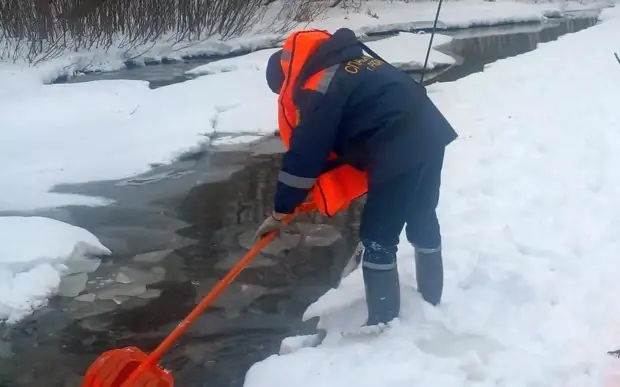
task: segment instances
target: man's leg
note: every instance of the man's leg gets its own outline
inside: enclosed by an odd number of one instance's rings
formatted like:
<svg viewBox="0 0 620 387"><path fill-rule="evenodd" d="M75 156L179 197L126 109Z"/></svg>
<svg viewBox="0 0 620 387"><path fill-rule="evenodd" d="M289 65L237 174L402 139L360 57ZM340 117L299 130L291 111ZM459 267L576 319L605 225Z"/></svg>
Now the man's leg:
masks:
<svg viewBox="0 0 620 387"><path fill-rule="evenodd" d="M441 175L444 156L444 149L425 162L419 172L418 180L411 200L407 218L406 234L409 242L413 244L415 249L416 276L418 285L418 290L426 301L437 306L441 300L443 289L443 266L441 248L441 236L439 223L436 212L440 191Z"/></svg>
<svg viewBox="0 0 620 387"><path fill-rule="evenodd" d="M406 173L387 181L369 186L366 203L362 215L360 229L360 238L364 246L362 261L362 267L368 310L368 320L366 325L375 325L381 323L386 323L398 316L400 309L400 290L396 260L397 247L400 234L407 218L406 204L413 188L411 174Z"/></svg>

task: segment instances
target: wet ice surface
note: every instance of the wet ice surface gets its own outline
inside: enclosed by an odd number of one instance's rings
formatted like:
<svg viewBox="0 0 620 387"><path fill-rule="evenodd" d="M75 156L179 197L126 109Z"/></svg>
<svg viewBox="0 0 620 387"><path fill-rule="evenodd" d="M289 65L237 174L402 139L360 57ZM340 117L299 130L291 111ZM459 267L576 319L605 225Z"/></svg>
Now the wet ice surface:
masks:
<svg viewBox="0 0 620 387"><path fill-rule="evenodd" d="M220 151L189 166L195 171L171 182L164 180L146 185L107 183L94 183L95 190L108 192L118 201L117 205L106 208L68 208L48 211L44 215L67 220L90 230L113 250L114 256L101 260L67 262L69 275L63 279L59 296L51 301L50 306L15 327L3 328L0 337L0 359L6 354L6 360L0 361L0 386L58 386L79 385L80 375L101 352L111 348L135 345L150 351L211 290L216 282L248 251L254 230L270 210L280 157L269 152L263 143L255 145L258 152L238 151ZM202 386L205 379L209 386L241 386L246 369L253 363L277 351L282 337L312 329L312 324L299 322L303 309L337 281L338 258L346 254L358 212L353 211L328 221L331 226L316 225L324 220L314 217L301 217L298 234L284 235L255 259L250 265L188 332L182 345L174 348L164 359L164 364L175 371L175 381L182 386ZM76 186L75 190L87 193L90 187ZM226 174L216 170L220 162Z"/></svg>
<svg viewBox="0 0 620 387"><path fill-rule="evenodd" d="M168 231L158 230L151 230L140 227L130 227L117 226L113 227L104 227L97 229L103 236L100 238L103 244L107 246L117 255L129 255L178 248L192 244L194 241L182 237Z"/></svg>
<svg viewBox="0 0 620 387"><path fill-rule="evenodd" d="M157 251L139 254L132 258L135 262L144 263L156 263L160 262L168 255L174 250L168 248L167 250Z"/></svg>
<svg viewBox="0 0 620 387"><path fill-rule="evenodd" d="M253 268L257 268L273 266L278 264L277 260L268 257L263 254L258 254L250 263L247 267L251 269ZM239 252L233 253L232 251L231 253L216 263L215 268L218 270L228 270L232 269L239 259Z"/></svg>
<svg viewBox="0 0 620 387"><path fill-rule="evenodd" d="M62 279L59 290L59 297L75 297L76 301L87 302L93 302L98 299L103 300L112 300L118 304L127 301L130 297L151 298L157 297L161 292L156 289L147 289L147 285L158 283L165 278L166 270L160 266L145 268L112 265L107 264L89 280L89 273L100 267L101 262L97 260L83 260L79 262L68 261L69 274ZM172 249L141 254L133 258L141 264L155 264L159 262L172 252Z"/></svg>
<svg viewBox="0 0 620 387"><path fill-rule="evenodd" d="M257 299L271 292L266 287L250 284L243 284L233 283L214 301L213 306L217 308L222 308L226 317L238 317L243 310L250 305ZM195 281L196 291L195 303L198 303L210 292L218 281L217 279L208 279L199 283Z"/></svg>

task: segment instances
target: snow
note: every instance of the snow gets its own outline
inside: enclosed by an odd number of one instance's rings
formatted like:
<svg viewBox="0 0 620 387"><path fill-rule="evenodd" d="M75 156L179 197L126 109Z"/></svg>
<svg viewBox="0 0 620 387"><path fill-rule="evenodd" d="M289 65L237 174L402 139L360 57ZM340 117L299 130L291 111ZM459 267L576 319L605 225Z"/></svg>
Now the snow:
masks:
<svg viewBox="0 0 620 387"><path fill-rule="evenodd" d="M222 59L202 65L190 70L186 71L186 74L191 75L205 75L242 70L247 70L264 71L268 60L270 56L279 50L279 48L274 48L270 49L260 50L244 55L230 58Z"/></svg>
<svg viewBox="0 0 620 387"><path fill-rule="evenodd" d="M307 28L315 28L333 30L344 27L352 29L361 34L400 30L409 30L415 28L428 28L432 26L436 13L437 2L397 2L369 1L364 3L360 12L352 12L339 8L332 9L322 18L308 24ZM522 2L510 1L502 1L495 3L474 0L468 1L451 1L445 2L442 7L437 28L461 28L523 22L540 22L544 17L545 11L549 9L549 5L540 5Z"/></svg>
<svg viewBox="0 0 620 387"><path fill-rule="evenodd" d="M243 135L239 136L226 136L220 137L212 141L211 144L212 147L227 148L227 149L252 143L258 141L264 137L262 136Z"/></svg>
<svg viewBox="0 0 620 387"><path fill-rule="evenodd" d="M270 26L282 27L282 22L276 19L277 10L281 7L280 1L275 1L263 20L244 35L226 40L221 40L217 37L197 42L180 42L173 45L168 37L136 47L128 51L114 45L106 52L99 50L92 50L80 52L70 52L58 58L46 61L29 70L27 75L32 78L28 83L48 83L61 76L71 76L87 71L111 71L124 68L126 60L138 65L165 59L174 60L185 58L203 56L223 56L276 47L282 42L281 35L270 32ZM431 27L435 16L437 1L405 2L381 0L369 0L357 9L328 8L324 14L311 23L301 23L291 30L316 28L334 31L339 28L346 27L351 29L361 36L366 34L389 31L408 30ZM578 1L546 2L531 3L502 0L492 2L480 0L462 0L444 2L438 24L439 29L497 25L509 23L539 22L547 15L560 16L569 11L606 5L609 1L598 1L582 4ZM4 85L3 78L16 73L15 66L0 62L0 86ZM20 62L18 68L23 68L24 64Z"/></svg>
<svg viewBox="0 0 620 387"><path fill-rule="evenodd" d="M605 353L620 346L619 260L620 240L617 234L620 224L618 166L620 162L620 118L618 111L620 68L612 53L620 51L620 9L606 11L603 24L540 46L536 51L488 65L485 71L454 82L429 86L429 94L456 127L461 137L447 151L439 213L442 224L446 273L444 301L438 309L423 303L415 291L413 251L402 235L398 259L403 299L402 316L383 334L374 338L340 338L339 331L353 329L366 321L362 275L358 269L309 307L303 318L320 317L320 326L328 332L322 345L303 348L303 338L286 341L286 355L274 355L253 366L246 375L245 387L366 386L402 387L415 385L444 387L525 386L571 387L612 385L603 382L620 368L619 362Z"/></svg>
<svg viewBox="0 0 620 387"><path fill-rule="evenodd" d="M10 323L14 323L31 314L33 310L46 306L48 300L59 288L62 276L69 271L64 263L70 260L78 260L96 256L109 255L110 251L100 243L94 235L84 229L51 219L39 217L0 217L0 320Z"/></svg>
<svg viewBox="0 0 620 387"><path fill-rule="evenodd" d="M394 37L372 42L367 44L370 48L387 61L393 65L405 71L418 70L424 68L424 62L430 41L431 34L400 33ZM446 67L455 64L455 58L435 50L439 46L450 43L453 39L447 35L435 34L433 41L433 49L430 53L428 63L426 69L431 70L440 67Z"/></svg>
<svg viewBox="0 0 620 387"><path fill-rule="evenodd" d="M282 341L279 353L280 355L294 352L302 348L310 346L315 346L321 342L320 337L317 333L313 335L304 335L289 337L286 338Z"/></svg>
<svg viewBox="0 0 620 387"><path fill-rule="evenodd" d="M0 96L0 116L3 120L0 136L0 187L0 211L21 210L60 206L69 204L100 205L111 203L106 199L48 192L57 184L120 179L148 171L153 164L174 162L181 155L206 149L213 134L270 134L276 130L276 96L267 88L263 77L254 72L240 71L233 73L224 73L150 90L146 81L105 81L39 86L36 92L26 92ZM230 89L244 91L234 93L222 92ZM38 114L31 114L34 107Z"/></svg>
<svg viewBox="0 0 620 387"><path fill-rule="evenodd" d="M406 71L422 69L430 40L430 34L400 33L393 37L367 43L367 46L393 65ZM257 51L241 56L223 59L199 66L186 72L189 75L206 75L241 70L252 70L264 72L269 58L274 53L280 49L267 49ZM455 60L450 56L432 49L427 67L428 70L441 66L448 66L454 64ZM433 40L433 48L451 42L452 38L446 35L436 34Z"/></svg>

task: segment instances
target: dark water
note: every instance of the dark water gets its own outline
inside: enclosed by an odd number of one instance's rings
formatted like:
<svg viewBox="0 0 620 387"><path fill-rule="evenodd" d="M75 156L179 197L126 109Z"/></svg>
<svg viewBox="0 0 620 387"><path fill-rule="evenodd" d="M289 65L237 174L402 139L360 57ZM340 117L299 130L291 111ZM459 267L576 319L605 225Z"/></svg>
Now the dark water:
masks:
<svg viewBox="0 0 620 387"><path fill-rule="evenodd" d="M225 151L214 149L167 166L156 167L150 173L125 180L58 186L55 191L108 197L118 201L114 205L100 208L68 207L37 213L87 228L115 252L89 278L83 294L96 294L95 300L85 301L70 297L55 297L49 306L16 326L2 329L0 337L0 387L78 386L81 374L101 351L133 344L150 351L247 250L249 234L272 208L272 198L282 149L276 139L267 139L248 148ZM341 269L356 244L360 204L356 204L348 211L332 219L322 219L316 216L299 219L306 237L303 244L299 235L289 235L256 260L164 359L164 365L173 370L178 386L240 387L250 365L277 351L282 337L312 331L315 322L300 323L300 316L309 304L338 282ZM499 35L487 35L481 28L469 33L478 37L464 36L464 32L453 31L458 40L444 48L463 57L462 63L436 76L435 81L448 81L482 69L484 64L534 49L538 43L555 39L563 33L573 32L595 24L596 18L570 20L532 30L504 31ZM119 271L132 278L132 284L119 283ZM160 66L172 69L179 64Z"/></svg>
<svg viewBox="0 0 620 387"><path fill-rule="evenodd" d="M506 27L497 28L493 31L452 31L447 33L456 39L441 49L446 53L458 57L459 64L437 75L428 83L441 82L451 82L471 74L483 71L486 65L495 61L511 57L535 50L539 44L556 40L561 36L583 30L597 24L599 12L586 12L584 13L576 13L572 16L564 19L547 21L543 26L526 26L520 31L512 31Z"/></svg>
<svg viewBox="0 0 620 387"><path fill-rule="evenodd" d="M425 78L427 84L453 81L473 73L483 71L485 65L494 61L521 54L536 49L538 44L555 40L560 36L590 27L597 23L600 10L571 12L565 18L551 19L543 23L528 23L490 27L479 27L467 29L458 29L438 30L437 33L451 36L456 39L439 50L457 58L457 65L450 67L441 66L435 70L426 72ZM190 60L144 66L109 72L87 74L70 79L69 83L116 79L144 80L149 82L152 89L192 79L196 76L185 74L186 71L220 58L201 58ZM384 39L393 36L396 32L374 34L363 39L369 41ZM431 27L422 24L411 32L425 31L430 33ZM411 71L412 76L419 81L421 71Z"/></svg>
<svg viewBox="0 0 620 387"><path fill-rule="evenodd" d="M211 62L214 59L197 59L188 61L182 61L166 64L155 64L127 69L122 69L115 71L91 73L86 74L75 77L68 80L62 80L62 82L74 83L81 82L86 82L98 80L139 80L148 81L151 88L156 88L192 79L196 77L185 73L185 72L194 68ZM60 80L55 83L61 83Z"/></svg>
<svg viewBox="0 0 620 387"><path fill-rule="evenodd" d="M168 166L140 179L58 187L59 192L95 193L119 200L117 204L101 208L74 207L39 213L89 229L116 253L88 278L94 281L83 293L98 293L98 285L117 274L120 266L147 273L157 266L165 272L164 277L146 287L161 292L156 298L122 297L120 306L110 300L81 301L66 297L56 297L49 307L15 327L3 332L5 342L10 342L13 355L0 361L0 386L55 386L78 385L79 375L100 353L110 348L134 345L151 350L247 250L249 234L271 209L281 149L278 139L267 139L248 150L211 152L195 160ZM313 331L314 322L302 323L299 318L307 306L339 281L341 270L355 246L360 206L356 205L333 219L322 219L318 216L303 216L298 219L306 241L294 233L282 239L255 260L253 264L197 323L164 360L164 364L173 370L179 386L240 386L250 365L278 351L280 339L293 334ZM178 190L161 189L172 182ZM150 251L154 260L144 259Z"/></svg>

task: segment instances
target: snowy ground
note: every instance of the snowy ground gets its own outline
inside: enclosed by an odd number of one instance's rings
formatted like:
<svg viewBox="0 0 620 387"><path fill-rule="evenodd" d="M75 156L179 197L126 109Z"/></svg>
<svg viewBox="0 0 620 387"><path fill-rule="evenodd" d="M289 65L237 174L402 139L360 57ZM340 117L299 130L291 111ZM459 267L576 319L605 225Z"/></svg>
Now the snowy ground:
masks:
<svg viewBox="0 0 620 387"><path fill-rule="evenodd" d="M152 163L165 163L173 161L179 154L203 148L209 141L209 135L216 131L238 133L249 127L253 133L273 133L276 127L274 114L275 98L257 72L246 71L208 76L171 86L150 90L146 81L107 81L41 86L37 94L31 93L0 99L0 116L5 117L0 135L0 184L3 188L0 197L0 210L17 210L73 204L106 204L103 199L54 194L48 192L55 184L123 178L147 171ZM244 88L244 93L220 93L230 87ZM29 113L34 107L39 112L35 115Z"/></svg>
<svg viewBox="0 0 620 387"><path fill-rule="evenodd" d="M33 310L46 305L48 297L57 291L61 282L61 276L80 273L94 270L99 264L98 256L107 255L111 253L96 237L84 229L51 219L38 217L0 217L0 321L15 322L30 314Z"/></svg>
<svg viewBox="0 0 620 387"><path fill-rule="evenodd" d="M354 328L365 321L364 290L360 271L353 272L339 287L328 292L307 310L305 317L319 316L328 336L320 347L295 350L295 339L284 343L285 355L275 355L250 368L244 387L365 386L399 387L420 386L454 387L471 386L558 387L619 385L603 383L604 374L620 369L620 364L605 353L620 346L620 305L618 301L620 269L619 209L620 185L617 168L620 163L620 116L618 112L620 68L612 53L620 50L620 10L605 11L603 24L543 45L536 51L492 64L484 73L474 74L456 82L431 86L430 94L457 129L461 137L447 152L440 212L444 237L446 284L444 303L438 310L422 303L415 291L412 247L402 242L399 257L403 297L402 317L387 331L376 339L341 339L338 331ZM302 337L298 342L312 342L312 338Z"/></svg>

